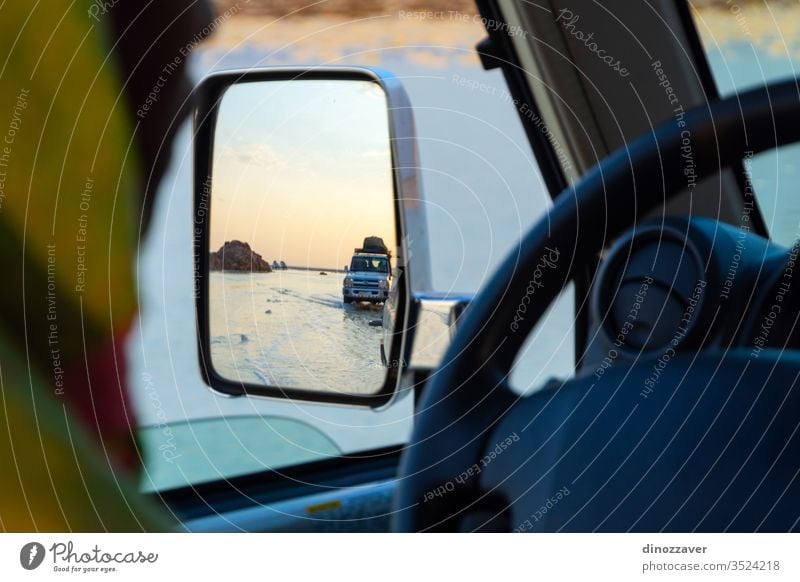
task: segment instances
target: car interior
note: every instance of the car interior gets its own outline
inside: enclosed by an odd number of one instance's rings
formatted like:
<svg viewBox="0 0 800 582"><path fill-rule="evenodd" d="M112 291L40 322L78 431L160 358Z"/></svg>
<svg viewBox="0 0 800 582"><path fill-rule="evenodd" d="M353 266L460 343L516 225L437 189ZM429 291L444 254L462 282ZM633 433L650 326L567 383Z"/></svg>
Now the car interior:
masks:
<svg viewBox="0 0 800 582"><path fill-rule="evenodd" d="M259 67L214 72L197 85L193 132L194 214L200 235L194 240L199 367L216 398L263 399L378 410L405 405L414 419L407 443L333 452L247 474L213 478L214 471L192 484L150 488L149 494L191 532L588 532L794 532L800 522L800 395L794 391L800 374L800 287L794 282L799 218L793 214L789 237L773 233L780 212L759 189L779 188L780 196L793 196L791 145L800 140L800 86L792 73L756 78L740 86L713 69L700 35L713 24L697 17L690 2L675 0L644 2L477 0L477 12L487 35L474 47L485 70L501 72L509 93L507 105L520 122L552 202L474 293L439 292L430 285L432 248L424 222L413 100L403 91L403 77L363 66ZM365 84L380 87L391 159L392 229L397 242L392 294L385 307L355 307L347 316L373 326L381 336L382 367L374 391L325 391L300 375L247 379L223 366L217 362L216 286L207 251L218 246L214 214L222 208L205 184L224 171L227 122L240 132L251 121L231 120L236 89L265 86L263 99L280 106L279 83ZM571 285L574 373L548 380L522 395L511 386L511 374L528 341ZM752 162L770 156L772 174L783 172L781 184L755 179ZM275 432L259 441L280 450L282 436ZM307 262L314 275L324 266Z"/></svg>
<svg viewBox="0 0 800 582"><path fill-rule="evenodd" d="M0 529L15 533L13 568L37 569L47 548L27 536L90 532L672 532L792 532L800 529L800 330L800 199L796 193L800 163L800 2L785 0L374 0L173 0L149 3L93 0L57 3L0 2L5 50L0 135L0 304L0 463ZM42 539L50 544L47 566L88 566L114 544L59 562L54 549L74 542ZM226 571L248 565L224 555ZM175 553L160 565L183 567Z"/></svg>

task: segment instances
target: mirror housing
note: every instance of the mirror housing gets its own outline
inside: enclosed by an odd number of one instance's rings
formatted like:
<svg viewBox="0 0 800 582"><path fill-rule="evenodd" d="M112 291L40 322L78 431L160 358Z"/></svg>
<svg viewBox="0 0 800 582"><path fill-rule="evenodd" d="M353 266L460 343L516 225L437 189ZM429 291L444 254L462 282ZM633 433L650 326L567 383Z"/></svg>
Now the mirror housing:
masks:
<svg viewBox="0 0 800 582"><path fill-rule="evenodd" d="M419 175L419 167L413 116L410 102L399 80L387 72L355 67L317 67L309 68L278 67L272 68L226 71L210 74L195 90L194 131L194 206L193 219L194 293L198 331L198 349L201 372L207 385L218 394L229 396L258 396L327 403L367 406L375 408L384 406L397 396L401 377L410 357L411 347L407 331L411 325L412 281L415 289L430 289L430 273L427 231ZM387 302L383 319L384 326L391 325L393 329L385 329L381 352L386 370L386 379L381 389L372 394L359 394L292 387L254 384L225 377L216 370L211 360L211 338L209 289L210 269L209 259L215 131L220 103L227 89L236 84L278 81L301 81L305 80L366 81L378 84L385 94L387 103L392 172L394 219L398 245L395 260L395 281L391 300Z"/></svg>

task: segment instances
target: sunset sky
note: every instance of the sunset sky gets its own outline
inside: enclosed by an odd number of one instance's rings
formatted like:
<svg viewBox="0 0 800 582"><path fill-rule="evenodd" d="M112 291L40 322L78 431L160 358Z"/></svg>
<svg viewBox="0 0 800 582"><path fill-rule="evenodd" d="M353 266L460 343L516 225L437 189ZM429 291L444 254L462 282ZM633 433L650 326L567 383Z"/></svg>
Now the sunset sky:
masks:
<svg viewBox="0 0 800 582"><path fill-rule="evenodd" d="M216 131L211 202L211 251L217 250L226 241L236 239L247 242L268 261L282 260L291 266L339 268L349 263L354 247L360 246L365 236L381 236L390 248L395 247L392 171L386 98L381 86L367 81L301 80L245 83L232 86L222 98Z"/></svg>

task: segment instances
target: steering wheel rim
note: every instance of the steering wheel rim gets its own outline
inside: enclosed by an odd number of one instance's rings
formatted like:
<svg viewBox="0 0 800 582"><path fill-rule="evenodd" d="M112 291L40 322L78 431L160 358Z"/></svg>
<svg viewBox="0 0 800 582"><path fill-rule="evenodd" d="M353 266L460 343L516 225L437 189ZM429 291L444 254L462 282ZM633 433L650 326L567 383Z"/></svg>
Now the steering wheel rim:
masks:
<svg viewBox="0 0 800 582"><path fill-rule="evenodd" d="M639 219L686 188L689 164L683 154L692 155L690 176L695 183L744 157L800 140L800 86L795 78L690 109L680 121L672 119L606 158L577 183L557 196L549 212L530 229L465 311L441 366L425 388L417 408L412 436L401 457L393 523L394 531L452 531L465 508L477 509L487 494L479 491L475 478L454 486L452 480L481 459L489 432L518 400L506 382L515 359L530 332L573 275L601 250L602 242L616 238ZM444 484L453 485L442 495L433 494ZM589 226L580 224L581 216L592 217ZM662 188L651 188L660 181Z"/></svg>

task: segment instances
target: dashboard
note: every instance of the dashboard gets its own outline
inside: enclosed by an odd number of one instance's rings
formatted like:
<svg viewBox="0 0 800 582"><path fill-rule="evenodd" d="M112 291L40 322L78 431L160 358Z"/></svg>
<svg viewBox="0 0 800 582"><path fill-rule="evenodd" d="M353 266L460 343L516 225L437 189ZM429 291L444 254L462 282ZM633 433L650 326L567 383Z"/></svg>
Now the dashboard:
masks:
<svg viewBox="0 0 800 582"><path fill-rule="evenodd" d="M222 514L214 514L186 521L182 524L186 531L211 533L222 532L302 532L306 533L345 532L376 533L390 531L392 504L396 481L392 479L369 483L359 486L331 490L263 505L259 504Z"/></svg>
<svg viewBox="0 0 800 582"><path fill-rule="evenodd" d="M400 452L398 447L371 450L361 456L346 456L327 459L168 490L152 494L155 500L165 505L178 522L180 530L195 532L389 532L391 525L392 505Z"/></svg>

